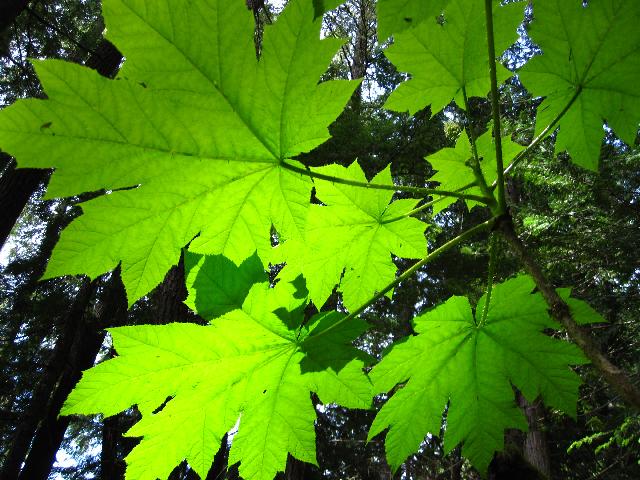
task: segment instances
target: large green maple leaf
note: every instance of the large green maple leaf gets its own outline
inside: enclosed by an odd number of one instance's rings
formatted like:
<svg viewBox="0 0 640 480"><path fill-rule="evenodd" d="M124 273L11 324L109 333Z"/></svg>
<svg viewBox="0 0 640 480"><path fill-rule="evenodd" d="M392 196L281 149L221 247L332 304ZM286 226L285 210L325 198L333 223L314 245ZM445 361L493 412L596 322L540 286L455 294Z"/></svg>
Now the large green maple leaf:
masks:
<svg viewBox="0 0 640 480"><path fill-rule="evenodd" d="M68 274L100 275L121 263L122 277L131 303L158 285L171 265L177 263L181 248L193 239L190 248L196 252L224 255L239 263L257 250L260 256L270 249L270 229L273 224L283 238L300 237L312 186L306 177L282 168L282 161L311 149L329 138L327 126L338 116L358 82L334 81L317 83L341 42L335 39L320 40L321 17L314 20L314 6L307 0L292 0L274 26L265 28L262 58L257 62L253 42L253 18L241 0L105 0L103 8L109 37L127 57L118 80L108 80L89 69L58 61L35 62L35 67L49 99L20 101L0 113L0 147L15 156L20 167L55 168L47 197L75 195L87 191L107 189L109 194L83 204L84 213L64 231L47 268L46 277Z"/></svg>
<svg viewBox="0 0 640 480"><path fill-rule="evenodd" d="M475 0L450 0L444 10L444 22L430 18L409 29L395 35L394 44L386 50L386 55L399 70L410 73L412 79L402 83L390 96L384 107L398 111L408 111L412 114L429 105L435 115L453 100L464 108L463 87L469 96L485 96L490 89L490 84L484 4ZM516 29L523 19L523 4L519 2L500 7L497 1L494 10L495 45L498 54L505 50L517 37ZM498 64L498 80L502 81L512 74Z"/></svg>
<svg viewBox="0 0 640 480"><path fill-rule="evenodd" d="M405 258L421 258L426 255L427 246L424 234L427 225L417 219L404 216L414 208L418 199L404 199L392 201L393 191L369 189L315 179L316 196L326 205L311 205L309 212L303 241L285 242L280 259L289 262L280 276L287 279L302 273L306 279L311 298L319 306L323 305L337 283L343 295L343 302L350 311L359 307L394 279L397 269L392 260L391 254ZM337 165L333 165L313 169L318 173L364 183L367 179L355 161L347 168ZM372 183L393 185L389 166L373 178Z"/></svg>
<svg viewBox="0 0 640 480"><path fill-rule="evenodd" d="M144 438L127 457L127 479L150 480L166 477L184 459L204 479L224 435L240 420L238 432L233 438L229 462L240 462L240 475L248 480L269 480L285 468L288 453L305 462L316 463L314 421L316 417L310 394L314 391L323 403L335 403L354 408L368 408L373 394L371 384L362 370L369 358L351 346L351 342L368 327L361 321L348 322L322 333L344 315L335 312L323 313L312 318L307 325L302 325L306 292L293 284L281 282L273 289L266 283L253 283L241 305L232 308L241 291L264 274L261 264L249 259L239 267L226 266L225 272L230 278L224 292L210 289L211 301L197 297L205 312L225 312L206 326L188 324L150 325L109 329L119 356L89 369L65 403L62 414L115 414L137 404L143 417L126 435ZM220 266L220 258L192 259L188 280L191 295L200 296L193 289L211 270ZM221 310L220 299L235 296L235 300L225 303Z"/></svg>
<svg viewBox="0 0 640 480"><path fill-rule="evenodd" d="M476 186L476 179L470 164L473 158L473 152L470 140L466 133L462 133L458 138L454 148L444 148L426 158L437 172L428 180L440 182L440 188L444 190L455 191L459 190L469 194L482 195L480 187ZM491 185L497 178L495 155L495 144L490 125L488 131L475 140L477 153L480 161L480 168L487 184ZM512 141L510 137L503 137L502 142L503 157L509 161L525 148ZM433 205L433 213L436 214L458 200L450 197L442 197ZM481 204L473 200L464 200L469 209Z"/></svg>
<svg viewBox="0 0 640 480"><path fill-rule="evenodd" d="M529 32L534 42L542 48L543 54L530 60L519 74L524 84L535 96L547 97L537 110L537 129L541 130L557 117L574 98L572 105L560 120L560 129L556 142L556 150L567 150L575 163L589 169L597 169L604 122L614 129L617 135L630 144L634 144L640 119L640 94L637 87L640 81L640 3L636 0L591 0L586 7L579 1L553 0L534 0L534 19Z"/></svg>
<svg viewBox="0 0 640 480"><path fill-rule="evenodd" d="M495 451L503 449L504 430L508 428L527 429L526 419L514 399L513 387L518 388L527 399L533 401L540 395L545 403L575 416L579 378L568 366L585 363L586 359L575 345L543 334L544 329L558 329L559 325L548 316L546 303L540 294L531 294L535 285L530 277L521 276L494 287L485 323L480 322L486 298L482 296L474 313L466 297L453 297L443 304L415 319L414 331L418 334L395 346L370 373L377 391L390 391L396 384L406 382L383 406L373 423L369 434L370 438L389 428L386 439L387 459L396 469L408 455L416 451L428 432L440 432L443 411L448 402L448 409L444 442L447 452L462 442L462 453L481 471L486 471ZM583 310L571 308L575 313ZM577 299L573 306L581 304Z"/></svg>

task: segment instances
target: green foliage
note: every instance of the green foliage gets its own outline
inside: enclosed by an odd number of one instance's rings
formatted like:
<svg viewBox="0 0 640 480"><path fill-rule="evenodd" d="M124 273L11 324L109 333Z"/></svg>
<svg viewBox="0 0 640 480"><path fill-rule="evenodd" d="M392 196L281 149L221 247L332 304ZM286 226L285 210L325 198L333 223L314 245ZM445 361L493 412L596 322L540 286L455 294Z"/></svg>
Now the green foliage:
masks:
<svg viewBox="0 0 640 480"><path fill-rule="evenodd" d="M389 36L418 25L426 19L434 18L439 15L449 0L434 0L427 2L420 0L379 0L377 4L378 28L378 36L380 41L385 41Z"/></svg>
<svg viewBox="0 0 640 480"><path fill-rule="evenodd" d="M351 311L366 302L373 293L380 290L395 278L396 268L389 253L406 258L421 258L426 255L425 224L418 220L404 216L415 207L417 200L404 199L391 202L393 192L384 190L372 190L320 180L315 183L317 197L327 206L312 205L309 212L304 241L284 246L284 255L288 265L281 276L290 279L302 273L307 280L310 296L316 305L323 305L339 281L345 306ZM321 173L366 183L365 176L355 161L349 168L333 165L314 170ZM373 182L381 184L392 184L389 168L374 177Z"/></svg>
<svg viewBox="0 0 640 480"><path fill-rule="evenodd" d="M386 446L388 462L396 469L411 453L416 451L427 433L439 434L443 412L447 406L447 426L444 439L446 452L463 443L462 452L481 472L485 473L495 451L503 449L503 430L510 428L528 429L525 417L514 401L513 385L531 402L541 395L546 404L574 415L580 378L566 366L586 363L578 347L543 334L544 329L560 327L548 316L546 305L540 294L530 294L535 285L530 278L522 276L494 286L485 323L479 320L487 297L481 297L474 313L466 297L451 297L448 301L415 319L414 328L417 335L395 346L370 373L377 391L390 391L396 384L406 383L381 409L368 433L371 438L387 428Z"/></svg>
<svg viewBox="0 0 640 480"><path fill-rule="evenodd" d="M335 8L345 1L343 0L312 0L314 8L314 19L319 17L327 11Z"/></svg>
<svg viewBox="0 0 640 480"><path fill-rule="evenodd" d="M254 283L241 305L220 307L219 296L209 295L202 306L204 312L227 312L211 321L211 325L177 324L113 328L110 332L119 356L98 365L86 373L66 402L62 414L115 414L136 404L144 416L126 435L144 437L127 458L127 478L146 480L166 478L183 459L204 479L223 436L240 420L239 432L234 438L230 456L232 463L241 461L240 472L243 478L269 480L285 468L288 453L303 461L315 463L315 412L309 395L313 390L324 403L337 403L354 408L369 408L372 396L371 383L361 370L368 358L350 345L353 339L368 328L363 321L349 322L324 334L320 334L342 316L335 312L317 315L303 326L303 313L307 292L291 284L282 282L272 289L268 283ZM248 285L247 278L259 279L263 272L261 265L249 258L240 268L227 270L230 285ZM211 268L215 268L221 259L208 257L197 263L188 278L190 294Z"/></svg>
<svg viewBox="0 0 640 480"><path fill-rule="evenodd" d="M640 119L640 99L637 93L637 82L640 75L640 32L637 25L640 20L640 3L634 0L602 0L590 2L588 6L562 0L534 0L534 19L530 33L533 39L543 49L543 55L535 57L524 67L520 75L525 86L535 95L546 97L537 114L537 130L541 130L569 106L560 123L561 128L556 141L556 150L567 150L576 164L593 170L597 170L604 120L626 143L633 144Z"/></svg>
<svg viewBox="0 0 640 480"><path fill-rule="evenodd" d="M103 190L105 194L83 204L83 214L64 230L45 275L85 274L95 278L119 265L130 304L150 292L184 253L189 306L211 325L178 324L110 329L118 356L87 371L65 405L64 414L115 414L137 404L143 418L127 434L144 438L128 457L127 479L165 478L184 458L203 478L224 435L240 422L229 453L244 478L268 480L285 468L288 454L305 462L316 463L313 393L323 402L354 408L369 408L374 393L395 391L376 417L369 437L387 430L387 458L395 470L429 434L438 435L445 415L444 441L447 452L461 443L463 454L482 472L503 444L503 430L528 426L514 398L514 386L531 402L539 396L550 406L575 415L579 377L568 367L586 362L578 348L545 332L558 329L530 278L521 276L498 285L473 308L466 297L454 297L415 319L415 335L397 344L370 373L375 389L363 369L371 359L351 343L369 327L355 315L373 302L384 287L397 285L395 260L405 258L429 260L424 232L428 225L411 216L423 198L394 198L395 188L433 194L421 187L394 184L390 168L383 169L369 183L358 163L308 169L296 159L329 139L328 126L337 118L359 83L339 80L318 83L342 41L320 38L321 14L341 2L292 0L274 24L265 28L260 59L255 58L253 17L240 0L104 0L108 36L127 57L118 80L108 80L87 69L58 61L39 61L34 63L48 99L20 101L0 114L0 145L15 156L21 167L56 168L47 193L50 198ZM521 78L533 94L546 97L538 110L537 131L548 134L559 121L556 149L566 149L578 164L595 169L603 120L630 143L638 125L639 34L640 6L631 0L593 0L584 8L579 1L535 0L532 36L544 52L523 68ZM498 55L516 38L525 2L494 3L494 31L487 32L484 6L478 0L379 0L380 38L395 37L387 57L411 77L390 95L386 108L414 113L428 106L436 114L453 101L466 110L469 96L484 97L491 87L487 58L487 35L494 37ZM475 140L481 172L468 168L474 152L465 132L452 147L427 156L442 191L492 196L479 188L479 175L489 185L498 181L493 127ZM603 322L596 311L563 289L559 292L579 324ZM320 308L336 288L351 316L333 311L305 317L308 302ZM502 152L508 162L527 150L505 137ZM271 285L264 264L287 263ZM445 195L433 214L450 205L454 197ZM498 64L499 83L512 74ZM468 231L447 244L457 245Z"/></svg>
<svg viewBox="0 0 640 480"><path fill-rule="evenodd" d="M630 415L624 419L622 423L613 430L604 432L600 431L587 436L571 443L567 451L569 454L583 447L590 447L596 455L605 452L613 447L617 447L624 448L628 447L633 443L640 443L640 418L636 415ZM636 463L640 466L640 459L636 459Z"/></svg>
<svg viewBox="0 0 640 480"><path fill-rule="evenodd" d="M416 26L396 35L394 44L385 51L387 57L401 70L411 74L411 79L399 86L390 96L384 107L398 111L408 111L412 114L430 105L433 113L439 112L453 100L461 107L465 106L463 89L468 97L475 96L484 97L490 89L490 79L487 64L487 38L483 3L473 0L450 0L444 11L444 22L431 16ZM516 29L523 17L523 4L519 2L498 8L500 2L496 2L494 23L497 49L500 53L516 40ZM503 81L512 74L499 64L499 81Z"/></svg>
<svg viewBox="0 0 640 480"><path fill-rule="evenodd" d="M118 81L107 80L91 70L56 61L39 62L35 65L49 99L22 101L5 110L0 120L0 143L16 157L20 167L57 168L47 193L49 197L73 195L90 190L131 188L106 195L83 204L84 215L67 227L53 254L46 277L80 273L96 277L120 264L130 304L151 290L178 259L181 248L198 235L189 247L193 252L223 255L239 263L257 250L262 257L270 248L269 233L272 223L283 238L300 238L311 188L309 179L281 168L281 161L313 148L328 138L327 125L337 117L357 84L350 81L317 82L341 42L335 39L319 40L320 19L313 21L313 7L306 1L292 2L275 26L265 31L263 55L257 63L252 40L252 17L241 2L155 2L106 0L103 8L110 36L127 58Z"/></svg>
<svg viewBox="0 0 640 480"><path fill-rule="evenodd" d="M475 186L476 179L471 164L473 157L472 147L468 135L464 133L459 136L454 148L444 148L426 158L437 172L429 180L439 182L442 190L460 190L477 195L481 195L480 187ZM475 140L477 151L480 160L480 167L483 175L489 184L496 180L495 155L495 144L492 133L490 130ZM524 148L505 136L502 145L505 158L512 158ZM434 214L450 206L456 200L449 197L442 197L434 206ZM477 201L467 199L466 203L469 208L479 205Z"/></svg>

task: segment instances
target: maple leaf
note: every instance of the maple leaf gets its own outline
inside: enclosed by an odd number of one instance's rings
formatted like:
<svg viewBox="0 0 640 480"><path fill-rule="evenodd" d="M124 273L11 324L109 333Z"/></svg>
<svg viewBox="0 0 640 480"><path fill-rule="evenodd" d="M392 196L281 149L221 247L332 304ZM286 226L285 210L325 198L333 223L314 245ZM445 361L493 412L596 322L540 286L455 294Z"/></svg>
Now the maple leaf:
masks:
<svg viewBox="0 0 640 480"><path fill-rule="evenodd" d="M433 0L426 2L423 0L378 0L377 4L378 32L378 37L379 41L383 41L391 35L416 26L425 20L434 18L439 15L450 0Z"/></svg>
<svg viewBox="0 0 640 480"><path fill-rule="evenodd" d="M34 62L48 100L22 100L0 113L0 146L15 156L20 167L56 168L47 193L48 198L104 189L110 193L82 204L84 213L65 230L50 259L45 278L66 274L86 274L94 278L120 264L130 304L151 290L179 258L181 248L191 241L190 250L201 253L223 254L238 264L257 250L261 255L270 250L270 230L272 223L283 238L300 238L311 189L310 179L283 168L283 161L317 146L329 137L327 127L339 114L359 82L335 81L317 83L342 41L319 38L321 18L315 19L313 6L306 0L292 0L275 24L265 29L262 57L257 62L253 41L253 19L243 2L192 0L106 0L103 5L108 35L127 58L117 80L106 79L89 69L58 61Z"/></svg>
<svg viewBox="0 0 640 480"><path fill-rule="evenodd" d="M595 0L584 6L579 2L569 2L562 0L534 0L534 18L529 33L534 41L542 48L543 54L532 58L518 74L528 90L537 96L546 97L538 109L536 121L538 132L546 127L570 104L570 107L559 122L560 128L556 141L556 150L566 150L576 164L593 170L597 169L605 121L628 144L634 143L640 118L640 97L637 86L640 81L640 3L635 0Z"/></svg>
<svg viewBox="0 0 640 480"><path fill-rule="evenodd" d="M336 285L340 283L344 304L350 310L355 310L394 279L397 269L392 260L391 254L405 258L421 258L426 255L427 247L424 232L427 225L413 217L403 217L417 205L417 199L404 199L392 201L393 191L369 189L315 179L316 196L327 206L312 205L309 211L304 240L284 247L280 258L289 262L280 276L290 279L292 275L303 273L312 299L316 305L322 306ZM317 173L366 183L365 175L355 161L347 168L337 165L315 168ZM393 185L389 166L372 179L372 183Z"/></svg>
<svg viewBox="0 0 640 480"><path fill-rule="evenodd" d="M444 148L426 158L437 172L428 180L440 182L440 189L452 191L462 190L466 193L476 195L482 195L480 188L476 186L463 189L469 185L477 182L470 163L473 157L472 147L467 133L462 133L458 138L454 148ZM480 160L480 167L487 184L491 185L497 177L495 157L495 145L490 124L489 131L479 137L475 140L477 152ZM507 159L512 159L525 148L512 141L510 137L503 137L502 145L503 157ZM434 215L458 200L450 197L442 197L434 204L433 211ZM481 204L477 201L466 199L465 202L469 209Z"/></svg>
<svg viewBox="0 0 640 480"><path fill-rule="evenodd" d="M440 430L443 412L448 402L444 444L447 452L462 442L462 452L481 472L485 472L495 452L503 449L504 439L503 431L508 428L527 429L526 419L514 399L513 384L530 402L541 396L545 403L575 416L580 379L568 366L587 363L577 346L541 333L546 329L558 329L559 325L548 315L546 304L540 294L531 294L535 285L531 277L521 276L494 286L486 320L481 322L485 299L481 297L474 314L467 298L454 296L441 305L415 319L414 330L418 334L395 346L370 373L377 391L390 391L396 384L406 382L383 406L373 423L369 435L369 439L389 428L385 442L388 460L395 470L411 453L416 452L428 431L437 434Z"/></svg>
<svg viewBox="0 0 640 480"><path fill-rule="evenodd" d="M239 431L233 438L229 463L240 462L240 474L246 479L269 480L285 468L288 453L300 460L315 464L315 411L309 394L314 391L323 403L336 403L353 408L369 408L373 394L370 382L362 370L370 357L351 346L351 342L368 328L364 321L352 321L330 328L344 316L336 312L318 314L302 327L306 293L296 285L281 282L273 289L266 283L253 283L241 305L232 310L229 301L221 309L220 292L212 292L210 305L204 297L197 300L206 312L226 312L206 326L188 324L150 325L109 329L118 356L88 370L65 403L62 414L115 414L137 404L143 417L126 435L144 438L127 457L127 478L146 480L166 477L184 459L202 478L206 476L222 438L240 420ZM234 270L227 265L226 275L233 276L229 283L241 290L265 272L253 258ZM205 258L194 262L187 281L191 294L206 271L219 265L222 258Z"/></svg>
<svg viewBox="0 0 640 480"><path fill-rule="evenodd" d="M464 108L463 89L471 96L485 96L490 89L490 77L487 59L487 45L484 4L475 0L450 0L444 11L444 22L432 18L394 36L394 44L384 53L399 70L410 73L411 79L401 84L390 96L384 107L399 112L408 111L413 114L430 104L432 114L437 113L453 100ZM496 1L494 24L496 51L501 52L517 39L516 29L523 19L523 4L519 2L502 6ZM503 81L511 75L507 69L498 64L498 81Z"/></svg>

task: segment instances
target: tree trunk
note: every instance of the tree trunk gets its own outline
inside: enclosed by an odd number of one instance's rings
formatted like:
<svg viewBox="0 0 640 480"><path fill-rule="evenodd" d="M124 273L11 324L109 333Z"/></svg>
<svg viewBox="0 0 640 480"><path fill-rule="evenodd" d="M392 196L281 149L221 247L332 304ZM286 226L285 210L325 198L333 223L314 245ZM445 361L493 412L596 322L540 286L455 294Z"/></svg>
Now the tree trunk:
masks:
<svg viewBox="0 0 640 480"><path fill-rule="evenodd" d="M38 383L33 394L29 410L18 426L14 435L11 447L8 452L0 476L1 480L15 480L18 476L21 466L27 455L28 450L39 424L47 419L51 394L54 390L66 365L66 361L72 349L75 337L83 316L86 307L95 289L95 284L86 283L82 285L67 319L65 328L58 340L50 360L41 379Z"/></svg>
<svg viewBox="0 0 640 480"><path fill-rule="evenodd" d="M42 183L46 181L49 175L49 170L37 169L16 169L14 161L6 154L0 152L0 162L6 166L0 178L0 204L2 208L0 215L0 248L4 245L12 229L28 201Z"/></svg>
<svg viewBox="0 0 640 480"><path fill-rule="evenodd" d="M65 359L64 368L46 406L43 419L36 430L30 451L17 480L47 480L57 452L71 417L57 417L65 400L80 378L83 371L93 366L96 357L104 340L105 334L101 329L106 325L121 325L125 323L127 310L123 286L117 274L112 274L99 290L95 308L91 302L93 295L83 297L84 302L76 310L74 322L75 326L73 344ZM91 283L91 293L96 292L97 279Z"/></svg>
<svg viewBox="0 0 640 480"><path fill-rule="evenodd" d="M509 430L505 431L505 446L503 451L497 453L490 465L488 475L488 480L508 480L512 479L525 480L551 480L551 474L550 457L545 432L540 428L544 418L543 409L539 400L530 404L520 392L516 392L516 401L523 411L528 423L529 431Z"/></svg>
<svg viewBox="0 0 640 480"><path fill-rule="evenodd" d="M201 320L183 303L188 294L185 283L185 273L183 256L181 256L179 263L168 271L163 281L151 294L152 307L154 316L154 323L160 324L164 324L176 322L190 322L197 323Z"/></svg>
<svg viewBox="0 0 640 480"><path fill-rule="evenodd" d="M523 456L526 461L537 470L546 479L551 479L551 466L549 450L545 432L540 428L544 418L544 412L540 401L538 400L530 404L522 395L518 393L517 397L519 405L524 411L529 427L528 433L526 432L523 444Z"/></svg>
<svg viewBox="0 0 640 480"><path fill-rule="evenodd" d="M8 155L0 153L0 161L7 165L0 178L0 205L2 205L2 212L0 216L0 248L5 242L25 206L40 184L44 183L48 178L50 170L42 169L16 169L15 164ZM94 69L104 76L111 78L115 76L123 59L122 55L113 44L103 38L87 61L86 66ZM3 8L10 8L6 6L0 8L0 28L4 19Z"/></svg>
<svg viewBox="0 0 640 480"><path fill-rule="evenodd" d="M89 325L82 325L75 343L69 367L64 373L51 399L46 417L37 430L30 450L18 480L47 480L67 427L70 421L70 417L58 417L61 408L68 395L80 378L82 371L92 366L106 334L97 331Z"/></svg>
<svg viewBox="0 0 640 480"><path fill-rule="evenodd" d="M354 19L356 26L355 36L353 46L353 60L350 66L350 75L352 80L364 77L371 60L370 43L369 20L368 15L370 11L368 0L359 0L356 16L358 17ZM351 100L354 111L359 115L362 110L362 84L359 84L354 93Z"/></svg>
<svg viewBox="0 0 640 480"><path fill-rule="evenodd" d="M27 7L29 3L29 0L3 0L0 4L0 34L6 31L16 19Z"/></svg>
<svg viewBox="0 0 640 480"><path fill-rule="evenodd" d="M285 480L304 480L305 474L306 464L300 461L289 455L288 457L287 464L284 477L285 477Z"/></svg>
<svg viewBox="0 0 640 480"><path fill-rule="evenodd" d="M225 474L227 470L228 466L228 457L229 453L228 438L228 434L225 434L222 439L220 448L216 454L212 465L207 475L205 480L220 480L226 478Z"/></svg>
<svg viewBox="0 0 640 480"><path fill-rule="evenodd" d="M115 480L124 478L125 466L123 459L119 458L118 451L118 441L121 436L120 424L118 416L113 416L104 419L102 431L102 447L100 461L101 480Z"/></svg>

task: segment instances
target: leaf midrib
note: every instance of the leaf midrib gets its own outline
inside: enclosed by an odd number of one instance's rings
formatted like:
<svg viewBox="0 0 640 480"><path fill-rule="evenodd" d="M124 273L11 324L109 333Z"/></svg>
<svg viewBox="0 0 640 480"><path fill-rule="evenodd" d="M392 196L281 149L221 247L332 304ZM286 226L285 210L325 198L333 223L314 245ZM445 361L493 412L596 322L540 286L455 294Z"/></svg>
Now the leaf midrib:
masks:
<svg viewBox="0 0 640 480"><path fill-rule="evenodd" d="M263 146L267 151L271 153L276 162L280 162L280 155L273 150L262 138L251 122L244 118L225 94L212 78L207 74L177 45L170 41L165 35L152 25L145 20L141 15L125 2L122 2L125 8L132 12L142 23L146 25L165 41L168 45L179 53L213 88L213 90L217 91L227 104L254 136ZM220 22L220 15L216 14L216 23ZM220 42L217 42L217 47L219 50ZM221 67L219 62L218 67Z"/></svg>

